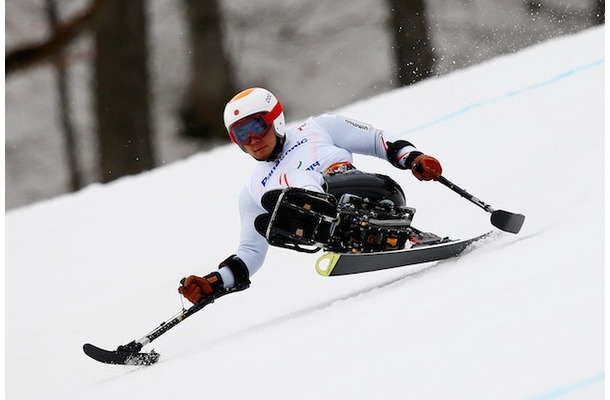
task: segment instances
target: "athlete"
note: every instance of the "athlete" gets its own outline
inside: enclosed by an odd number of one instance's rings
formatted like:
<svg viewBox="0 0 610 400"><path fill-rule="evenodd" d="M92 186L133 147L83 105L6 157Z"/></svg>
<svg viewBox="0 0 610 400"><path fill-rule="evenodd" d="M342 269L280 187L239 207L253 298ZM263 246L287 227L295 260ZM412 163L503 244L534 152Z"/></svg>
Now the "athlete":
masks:
<svg viewBox="0 0 610 400"><path fill-rule="evenodd" d="M338 115L326 114L309 118L300 126L287 130L282 105L272 93L262 88L250 88L235 95L227 104L224 111L224 123L232 141L244 151L259 161L240 195L239 202L241 225L240 243L236 253L222 262L218 270L202 277L190 275L177 290L192 303L197 303L201 298L219 291L239 291L250 287L250 278L263 264L269 245L264 237L255 230L254 221L257 216L265 212L261 205L261 196L269 190L290 187L296 187L319 192L324 192L324 176L354 169L353 163L353 153L368 155L388 160L394 166L401 169L410 169L417 179L427 181L440 179L442 168L438 160L419 151L409 142L393 136L368 124Z"/></svg>

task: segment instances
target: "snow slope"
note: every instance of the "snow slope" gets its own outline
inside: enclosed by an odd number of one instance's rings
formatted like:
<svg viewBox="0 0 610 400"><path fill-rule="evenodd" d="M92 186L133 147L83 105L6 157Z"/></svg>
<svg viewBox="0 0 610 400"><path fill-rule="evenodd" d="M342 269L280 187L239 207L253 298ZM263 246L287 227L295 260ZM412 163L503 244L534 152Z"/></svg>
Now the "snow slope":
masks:
<svg viewBox="0 0 610 400"><path fill-rule="evenodd" d="M176 288L183 275L207 273L236 248L238 237L237 195L252 161L232 145L153 171L6 213L6 393L8 399L157 399L180 398L231 399L493 399L604 398L604 117L604 26L557 40L456 73L356 103L337 112L398 132L443 162L446 176L496 208L525 213L527 220L520 235L504 235L458 260L339 278L323 278L313 271L316 257L274 248L248 291L225 297L149 345L163 355L157 366L142 368L98 364L82 354L81 345L87 341L109 349L140 337L182 308ZM355 161L360 168L389 174L403 185L411 205L417 208L415 223L418 227L459 238L489 230L489 215L440 185L422 182L380 160L360 156Z"/></svg>

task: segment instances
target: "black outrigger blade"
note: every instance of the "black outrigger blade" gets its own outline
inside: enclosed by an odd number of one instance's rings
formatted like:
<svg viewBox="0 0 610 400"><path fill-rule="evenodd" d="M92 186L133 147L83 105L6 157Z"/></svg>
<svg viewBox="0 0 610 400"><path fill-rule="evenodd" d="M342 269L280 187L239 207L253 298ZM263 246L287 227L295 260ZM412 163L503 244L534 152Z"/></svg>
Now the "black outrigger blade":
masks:
<svg viewBox="0 0 610 400"><path fill-rule="evenodd" d="M516 234L518 233L523 225L525 220L525 216L521 214L515 214L507 211L501 210L496 210L492 212L491 221L492 225L504 231Z"/></svg>
<svg viewBox="0 0 610 400"><path fill-rule="evenodd" d="M511 233L517 234L523 225L525 220L525 216L521 214L517 214L502 210L495 210L489 205L469 193L465 190L459 187L441 175L439 182L486 211L492 214L491 217L491 224L501 230Z"/></svg>
<svg viewBox="0 0 610 400"><path fill-rule="evenodd" d="M119 365L147 366L156 363L161 355L153 350L148 353L142 353L138 351L142 348L142 344L133 341L126 345L119 346L117 350L111 351L103 349L88 343L83 346L83 350L87 355L95 360L103 363Z"/></svg>

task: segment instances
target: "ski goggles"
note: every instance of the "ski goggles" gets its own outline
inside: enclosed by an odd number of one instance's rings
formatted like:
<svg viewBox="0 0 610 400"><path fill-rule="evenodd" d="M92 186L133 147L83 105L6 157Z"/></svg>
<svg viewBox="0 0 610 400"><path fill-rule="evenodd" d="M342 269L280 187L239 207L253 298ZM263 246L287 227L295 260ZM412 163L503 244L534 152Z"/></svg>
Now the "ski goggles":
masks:
<svg viewBox="0 0 610 400"><path fill-rule="evenodd" d="M249 145L253 138L261 138L268 133L273 122L283 111L283 109L280 102L277 103L271 111L264 114L256 114L245 118L239 121L234 125L230 127L229 132L232 141L240 145Z"/></svg>

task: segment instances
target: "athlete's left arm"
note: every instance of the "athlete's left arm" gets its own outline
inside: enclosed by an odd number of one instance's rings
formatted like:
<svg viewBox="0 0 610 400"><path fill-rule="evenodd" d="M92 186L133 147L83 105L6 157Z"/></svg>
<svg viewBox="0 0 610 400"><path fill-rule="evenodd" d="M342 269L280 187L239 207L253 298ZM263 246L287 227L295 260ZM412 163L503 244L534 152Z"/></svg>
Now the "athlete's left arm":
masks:
<svg viewBox="0 0 610 400"><path fill-rule="evenodd" d="M336 114L324 114L313 119L332 139L335 145L354 153L373 156L387 160L391 163L399 168L409 168L412 162L417 156L422 154L413 144L405 140L400 139L390 134L374 127L369 124Z"/></svg>

